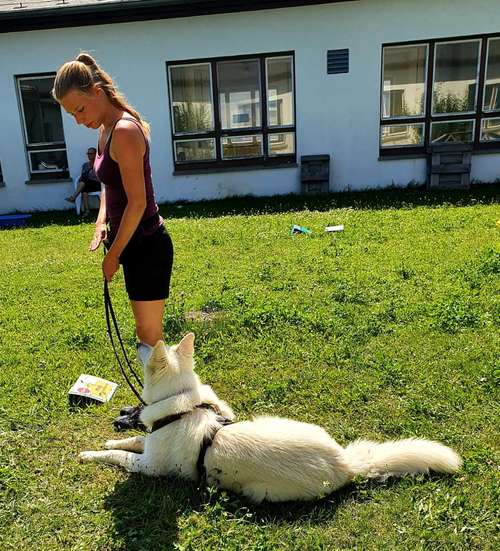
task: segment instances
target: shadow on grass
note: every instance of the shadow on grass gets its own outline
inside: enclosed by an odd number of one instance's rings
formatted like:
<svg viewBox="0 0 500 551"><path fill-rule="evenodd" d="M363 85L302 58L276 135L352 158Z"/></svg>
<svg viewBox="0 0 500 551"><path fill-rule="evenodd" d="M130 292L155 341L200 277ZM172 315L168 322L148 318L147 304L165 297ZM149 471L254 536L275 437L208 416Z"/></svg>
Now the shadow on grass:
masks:
<svg viewBox="0 0 500 551"><path fill-rule="evenodd" d="M130 475L128 479L116 485L113 492L106 499L105 506L113 515L115 535L122 546L129 551L143 549L173 549L178 541L180 529L197 531L198 537L208 536L223 529L228 520L239 521L261 527L265 525L287 525L297 528L301 525L328 525L335 521L338 509L348 502L362 503L371 499L371 492L381 485L380 483L363 481L357 484L351 484L321 499L307 502L265 503L258 505L253 504L241 496L235 494L204 487L200 488L195 483L173 478L151 478L138 475ZM201 515L206 520L201 525L196 521ZM389 482L383 484L386 488L396 483ZM183 518L182 528L179 528L179 518ZM193 524L188 520L192 514L194 518Z"/></svg>
<svg viewBox="0 0 500 551"><path fill-rule="evenodd" d="M325 211L334 209L349 208L357 210L364 210L409 209L421 206L434 207L445 205L456 206L465 206L480 203L488 204L499 202L500 185L496 184L474 186L468 191L459 190L455 191L429 192L424 189L411 188L402 190L391 189L387 190L375 190L360 192L347 192L310 195L294 195L263 197L253 197L249 196L212 201L203 201L195 203L179 203L161 206L161 211L165 218L208 218L226 215L253 215L290 212L306 210Z"/></svg>
<svg viewBox="0 0 500 551"><path fill-rule="evenodd" d="M446 205L455 206L465 206L480 203L487 204L500 202L500 185L496 184L487 185L474 185L470 191L453 191L431 192L415 188L399 190L394 189L320 194L316 195L295 195L260 197L241 197L191 203L187 202L169 203L160 205L160 211L165 220L180 218L211 218L226 215L253 215L290 212L306 210L324 211L343 208L350 208L360 210L412 209L420 206L435 207ZM34 213L29 223L29 227L42 227L50 225L72 226L93 223L98 211L93 212L88 218L82 219L73 211L66 210L43 213Z"/></svg>
<svg viewBox="0 0 500 551"><path fill-rule="evenodd" d="M178 484L178 481L165 478L150 478L138 475L130 475L128 479L116 485L113 492L106 497L105 508L111 512L113 517L115 536L119 541L122 548L128 551L143 549L173 549L178 539L178 516L197 507L195 487L189 491L189 483Z"/></svg>

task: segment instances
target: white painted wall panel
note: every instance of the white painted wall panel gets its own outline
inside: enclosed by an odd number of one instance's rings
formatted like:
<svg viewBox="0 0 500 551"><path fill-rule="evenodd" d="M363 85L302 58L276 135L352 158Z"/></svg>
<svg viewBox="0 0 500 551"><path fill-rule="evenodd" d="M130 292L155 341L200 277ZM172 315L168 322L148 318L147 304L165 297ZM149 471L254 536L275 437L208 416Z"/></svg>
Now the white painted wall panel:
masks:
<svg viewBox="0 0 500 551"><path fill-rule="evenodd" d="M388 161L378 161L378 148L381 54L381 43L500 32L500 11L497 0L361 0L346 3L169 20L4 34L0 34L0 157L6 186L0 189L0 212L68 208L63 198L72 190L70 184L57 183L26 185L28 173L13 75L52 71L82 50L89 50L113 76L129 99L152 124L152 163L154 183L159 201L192 200L249 194L260 195L299 192L299 168L252 170L196 175L172 176L173 168L165 61L291 50L295 51L297 123L297 156L329 153L332 158L330 189L334 191L405 185L412 181L425 181L425 163L423 159ZM70 117L63 115L71 176L77 177L88 146L96 144L96 133L76 125ZM473 178L491 182L500 176L500 155L475 155L473 159ZM326 75L326 50L350 48L349 74Z"/></svg>

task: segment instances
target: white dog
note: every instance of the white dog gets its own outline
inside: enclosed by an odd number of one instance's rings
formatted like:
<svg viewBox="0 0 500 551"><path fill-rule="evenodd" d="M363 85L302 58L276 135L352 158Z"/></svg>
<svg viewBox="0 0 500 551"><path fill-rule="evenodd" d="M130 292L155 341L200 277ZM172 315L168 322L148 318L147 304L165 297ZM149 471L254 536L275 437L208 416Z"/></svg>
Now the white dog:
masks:
<svg viewBox="0 0 500 551"><path fill-rule="evenodd" d="M205 473L208 483L242 493L254 502L269 501L304 500L323 496L347 484L357 475L373 478L383 478L411 473L426 473L430 470L449 473L457 471L461 465L461 458L452 450L439 443L422 439L410 439L381 443L359 440L343 448L319 426L277 417L258 417L253 420L224 424L235 418L231 409L208 385L202 385L194 370L194 334L188 333L177 346L167 347L161 340L157 343L145 368L143 398L147 404L141 415L141 420L152 432L147 435L105 442L106 451L88 451L80 453L81 462L102 462L123 467L129 471L152 475L177 475L196 481Z"/></svg>

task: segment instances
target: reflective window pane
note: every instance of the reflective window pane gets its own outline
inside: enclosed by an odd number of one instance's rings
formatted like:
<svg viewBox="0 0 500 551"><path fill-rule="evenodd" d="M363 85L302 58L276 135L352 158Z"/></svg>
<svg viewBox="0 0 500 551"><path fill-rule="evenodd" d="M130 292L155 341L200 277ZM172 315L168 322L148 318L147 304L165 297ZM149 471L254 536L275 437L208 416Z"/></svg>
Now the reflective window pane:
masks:
<svg viewBox="0 0 500 551"><path fill-rule="evenodd" d="M492 141L500 141L500 118L491 118L489 119L483 119L481 126L481 135L480 139L487 142Z"/></svg>
<svg viewBox="0 0 500 551"><path fill-rule="evenodd" d="M260 70L260 64L258 60L244 60L240 61L226 61L217 63L218 82L221 124L222 129L236 129L260 127L261 123Z"/></svg>
<svg viewBox="0 0 500 551"><path fill-rule="evenodd" d="M423 145L424 141L424 124L396 125L384 125L381 129L381 147L391 147L414 146Z"/></svg>
<svg viewBox="0 0 500 551"><path fill-rule="evenodd" d="M484 104L484 111L491 111L500 110L500 38L488 39L488 52L485 83Z"/></svg>
<svg viewBox="0 0 500 551"><path fill-rule="evenodd" d="M214 160L216 155L215 139L211 138L212 139L186 140L175 140L175 160L178 162L192 162Z"/></svg>
<svg viewBox="0 0 500 551"><path fill-rule="evenodd" d="M402 47L392 47L384 48L383 63L383 84L382 107L382 118L413 116L420 116L424 114L425 106L425 90L427 59L427 45L422 45Z"/></svg>
<svg viewBox="0 0 500 551"><path fill-rule="evenodd" d="M178 134L206 132L214 129L213 116L212 93L210 64L194 64L193 65L173 66L169 68L170 76L172 111L174 126L174 133Z"/></svg>
<svg viewBox="0 0 500 551"><path fill-rule="evenodd" d="M293 86L292 58L288 56L284 57L270 58L266 59L267 94L268 102L268 126L273 127L279 126L294 125Z"/></svg>
<svg viewBox="0 0 500 551"><path fill-rule="evenodd" d="M269 156L289 155L295 153L295 139L294 141L295 134L291 132L284 133L268 134L268 148Z"/></svg>
<svg viewBox="0 0 500 551"><path fill-rule="evenodd" d="M44 151L30 152L29 155L31 166L31 172L35 173L52 172L60 172L68 169L66 150L51 150L49 151Z"/></svg>
<svg viewBox="0 0 500 551"><path fill-rule="evenodd" d="M262 135L250 135L248 136L237 136L225 137L221 139L222 158L226 159L249 158L263 156L263 146Z"/></svg>
<svg viewBox="0 0 500 551"><path fill-rule="evenodd" d="M41 77L39 78L23 78L19 80L19 87L21 99L28 145L50 143L64 142L64 137L60 105L52 97L51 92L54 82L54 77Z"/></svg>
<svg viewBox="0 0 500 551"><path fill-rule="evenodd" d="M433 114L454 113L462 113L475 111L478 74L478 65L480 41L471 41L436 44L435 51L434 81L433 86L432 109Z"/></svg>
<svg viewBox="0 0 500 551"><path fill-rule="evenodd" d="M435 122L431 124L431 141L434 143L468 143L473 141L474 125L474 121L451 121L449 122Z"/></svg>

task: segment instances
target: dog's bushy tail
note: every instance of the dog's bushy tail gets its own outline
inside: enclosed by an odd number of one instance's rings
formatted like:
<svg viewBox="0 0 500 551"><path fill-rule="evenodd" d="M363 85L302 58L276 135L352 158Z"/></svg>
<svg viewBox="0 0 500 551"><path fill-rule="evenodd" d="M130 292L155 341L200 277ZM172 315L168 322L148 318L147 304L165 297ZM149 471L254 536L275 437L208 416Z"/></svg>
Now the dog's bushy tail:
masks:
<svg viewBox="0 0 500 551"><path fill-rule="evenodd" d="M354 473L370 478L380 478L384 479L390 476L400 476L407 474L427 473L431 470L436 472L453 473L459 469L462 463L461 458L451 449L437 442L423 439L405 439L397 441L389 441L380 443L364 440L358 440L348 445L345 449L345 456L350 467Z"/></svg>

